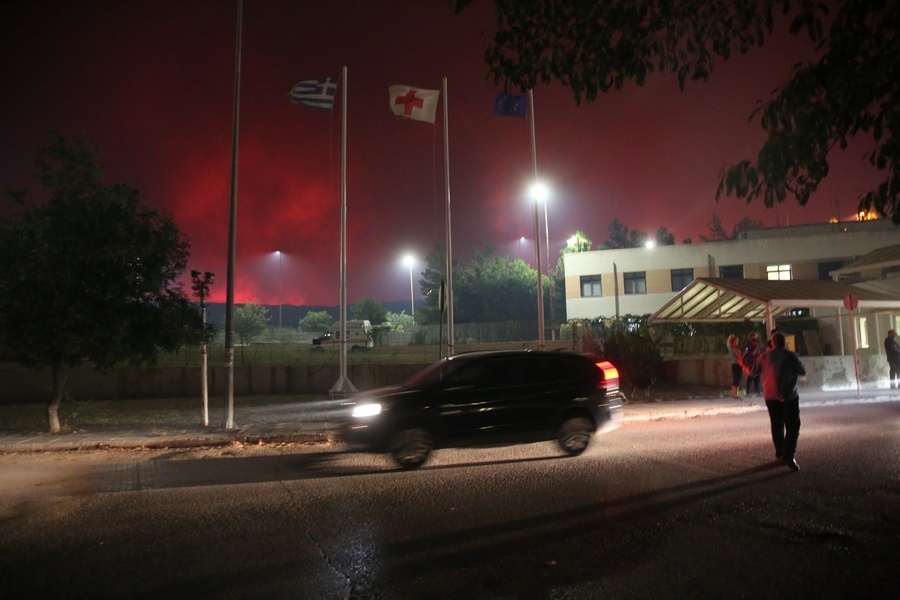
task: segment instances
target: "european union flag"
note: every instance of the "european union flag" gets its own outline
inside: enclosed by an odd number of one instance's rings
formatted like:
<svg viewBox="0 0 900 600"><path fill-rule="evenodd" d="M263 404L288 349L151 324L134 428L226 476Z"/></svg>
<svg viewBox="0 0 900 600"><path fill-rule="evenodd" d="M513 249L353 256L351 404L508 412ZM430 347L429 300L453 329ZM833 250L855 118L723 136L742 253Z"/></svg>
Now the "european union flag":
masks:
<svg viewBox="0 0 900 600"><path fill-rule="evenodd" d="M526 117L528 102L527 96L521 95L516 95L510 96L501 91L496 98L494 104L493 114L497 116L509 116L522 118Z"/></svg>

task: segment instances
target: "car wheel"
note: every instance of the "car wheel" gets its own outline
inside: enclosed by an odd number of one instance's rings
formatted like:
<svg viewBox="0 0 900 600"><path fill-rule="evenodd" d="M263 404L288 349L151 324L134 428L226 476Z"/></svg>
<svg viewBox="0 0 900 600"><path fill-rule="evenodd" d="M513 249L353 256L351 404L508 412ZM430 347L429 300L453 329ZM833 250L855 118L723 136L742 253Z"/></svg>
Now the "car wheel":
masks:
<svg viewBox="0 0 900 600"><path fill-rule="evenodd" d="M398 465L404 469L413 469L417 468L426 462L434 446L433 440L428 432L422 428L409 428L398 432L391 438L389 449L391 455Z"/></svg>
<svg viewBox="0 0 900 600"><path fill-rule="evenodd" d="M557 439L559 444L563 451L570 455L578 455L584 452L591 440L594 430L593 424L589 419L582 417L566 419L560 427Z"/></svg>

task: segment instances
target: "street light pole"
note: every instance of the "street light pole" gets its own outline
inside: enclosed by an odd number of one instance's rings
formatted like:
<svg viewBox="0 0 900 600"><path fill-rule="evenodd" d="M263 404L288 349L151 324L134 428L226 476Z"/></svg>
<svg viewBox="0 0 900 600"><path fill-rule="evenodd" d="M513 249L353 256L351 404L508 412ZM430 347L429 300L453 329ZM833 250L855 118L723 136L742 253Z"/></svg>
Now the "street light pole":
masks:
<svg viewBox="0 0 900 600"><path fill-rule="evenodd" d="M535 134L535 116L533 94L533 90L529 88L528 95L529 108L528 112L530 125L533 175L534 176L532 191L534 229L536 252L538 321L539 350L545 350L542 271L541 259L538 202L541 195L546 195L546 188L540 185L538 179Z"/></svg>
<svg viewBox="0 0 900 600"><path fill-rule="evenodd" d="M554 283L552 275L552 270L550 252L549 227L548 206L548 200L545 196L544 203L545 239L546 241L547 266L548 276L550 282L549 299L549 304L551 323L551 339L555 339L555 330L553 329L554 313L554 306L553 302L554 290Z"/></svg>
<svg viewBox="0 0 900 600"><path fill-rule="evenodd" d="M411 316L414 317L415 315L414 292L413 279L413 274L412 267L413 269L414 260L411 255L407 255L404 259L404 264L409 268L410 284L411 308Z"/></svg>
<svg viewBox="0 0 900 600"><path fill-rule="evenodd" d="M282 257L283 253L280 251L275 251L278 255L279 261L278 265L279 275L279 329L283 328L282 327L282 321L283 299L283 284Z"/></svg>
<svg viewBox="0 0 900 600"><path fill-rule="evenodd" d="M206 299L208 295L209 285L214 284L214 273L206 271L203 275L198 271L192 269L191 274L193 285L193 290L198 294L200 302L200 307L204 329L204 336L207 319L207 304ZM205 427L209 425L208 406L208 382L207 372L208 356L206 343L204 342L201 348L201 392L202 414L202 425Z"/></svg>
<svg viewBox="0 0 900 600"><path fill-rule="evenodd" d="M543 290L539 222L539 216L538 203L543 192L543 189L536 181L531 190L533 209L533 214L535 241L535 249L537 273L537 288L538 322L539 349L544 351L545 347L544 315L543 304Z"/></svg>

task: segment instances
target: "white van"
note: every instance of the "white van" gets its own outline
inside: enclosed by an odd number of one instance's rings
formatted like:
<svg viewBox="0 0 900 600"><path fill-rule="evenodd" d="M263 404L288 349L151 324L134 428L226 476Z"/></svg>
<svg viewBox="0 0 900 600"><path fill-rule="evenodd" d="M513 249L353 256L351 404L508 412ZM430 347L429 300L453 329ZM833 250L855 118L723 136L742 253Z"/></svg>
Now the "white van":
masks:
<svg viewBox="0 0 900 600"><path fill-rule="evenodd" d="M374 346L371 323L367 320L347 320L346 342L351 350L363 350ZM340 343L341 323L338 321L331 324L325 332L318 338L314 338L312 342L314 349L323 350L325 346L336 346Z"/></svg>

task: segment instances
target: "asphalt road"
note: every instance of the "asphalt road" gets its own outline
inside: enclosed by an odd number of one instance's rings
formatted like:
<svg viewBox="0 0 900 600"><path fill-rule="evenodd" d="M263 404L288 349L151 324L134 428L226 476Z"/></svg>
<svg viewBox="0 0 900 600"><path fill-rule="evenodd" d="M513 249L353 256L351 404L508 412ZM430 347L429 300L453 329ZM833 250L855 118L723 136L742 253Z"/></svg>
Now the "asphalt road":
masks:
<svg viewBox="0 0 900 600"><path fill-rule="evenodd" d="M896 568L900 561L900 403L804 408L796 474L774 461L765 412L630 424L599 438L586 456L565 458L550 444L460 451L442 450L421 470L401 473L383 456L347 454L331 444L146 451L127 450L8 455L0 458L0 595L4 598L320 598L324 599L515 598L555 599L762 598L900 598Z"/></svg>

